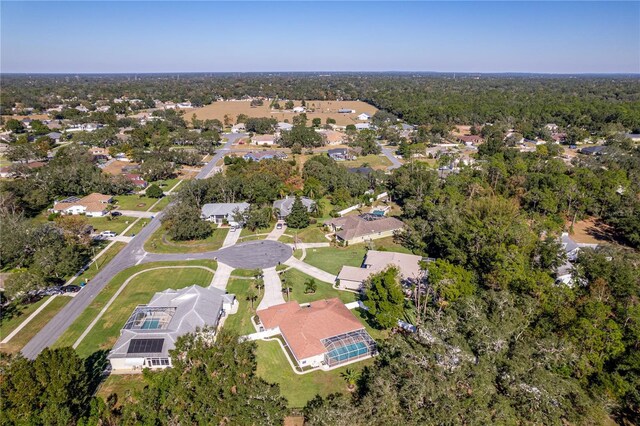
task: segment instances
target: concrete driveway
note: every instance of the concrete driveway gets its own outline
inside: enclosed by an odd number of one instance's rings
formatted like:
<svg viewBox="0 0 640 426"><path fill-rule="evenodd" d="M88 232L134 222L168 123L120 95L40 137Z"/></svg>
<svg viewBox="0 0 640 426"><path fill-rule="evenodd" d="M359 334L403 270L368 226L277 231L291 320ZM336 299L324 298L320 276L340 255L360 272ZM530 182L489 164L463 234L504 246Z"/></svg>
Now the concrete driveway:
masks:
<svg viewBox="0 0 640 426"><path fill-rule="evenodd" d="M230 246L235 245L240 237L241 231L241 229L237 229L233 232L230 228L229 231L226 236L222 246L222 248L225 248Z"/></svg>
<svg viewBox="0 0 640 426"><path fill-rule="evenodd" d="M278 222L266 237L266 240L276 241L285 233L286 229L287 228L285 223L283 222ZM278 227L278 223L282 224L281 228L279 230Z"/></svg>
<svg viewBox="0 0 640 426"><path fill-rule="evenodd" d="M274 267L263 270L264 274L264 295L260 303L257 308L257 310L265 309L269 307L285 303L282 290L282 284L279 275Z"/></svg>
<svg viewBox="0 0 640 426"><path fill-rule="evenodd" d="M327 283L334 284L337 278L337 276L329 273L306 263L292 256L284 262L284 264L292 267L299 270L304 273L313 277L319 280Z"/></svg>

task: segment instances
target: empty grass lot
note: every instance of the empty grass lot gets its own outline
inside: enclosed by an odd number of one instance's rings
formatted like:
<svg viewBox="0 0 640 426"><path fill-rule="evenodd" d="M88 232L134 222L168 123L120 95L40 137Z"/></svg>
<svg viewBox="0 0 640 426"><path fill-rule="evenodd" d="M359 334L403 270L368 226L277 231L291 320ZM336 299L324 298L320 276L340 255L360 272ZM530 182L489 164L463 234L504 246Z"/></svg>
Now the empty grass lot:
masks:
<svg viewBox="0 0 640 426"><path fill-rule="evenodd" d="M332 393L347 393L346 383L340 374L347 369L360 370L366 366L372 364L373 360L369 359L330 371L317 371L301 375L295 374L289 364L281 347L277 341L257 341L257 374L268 382L279 384L282 395L287 398L289 407L294 408L304 407L306 403L318 394L324 397Z"/></svg>
<svg viewBox="0 0 640 426"><path fill-rule="evenodd" d="M146 271L132 279L127 286L108 309L80 344L77 349L79 355L85 357L96 351L111 348L119 336L122 328L137 305L148 303L156 292L163 291L170 288L177 289L183 288L194 284L207 287L213 278L213 274L207 270L196 268L183 268L177 267L173 269L162 269Z"/></svg>
<svg viewBox="0 0 640 426"><path fill-rule="evenodd" d="M135 266L122 271L114 276L111 280L95 298L90 304L61 336L54 345L54 347L72 346L78 338L124 282L124 281L137 272L160 266L174 266L197 265L205 266L215 270L217 263L211 260L202 260L200 261L176 262L156 262ZM172 278L173 274L167 274L167 270L159 270L165 272L166 275ZM197 269L191 269L191 271L197 271ZM195 281L191 284L198 284ZM146 276L142 273L141 277ZM209 285L208 282L203 284Z"/></svg>
<svg viewBox="0 0 640 426"><path fill-rule="evenodd" d="M130 374L128 375L109 375L100 385L97 391L97 396L101 397L106 401L109 396L114 393L118 396L118 405L121 405L128 395L133 395L136 391L140 391L145 387L146 383L142 374Z"/></svg>
<svg viewBox="0 0 640 426"><path fill-rule="evenodd" d="M213 231L211 235L205 239L201 240L181 241L172 241L168 235L165 235L167 231L164 227L160 227L147 241L144 247L148 252L159 253L196 253L216 250L222 247L225 238L230 228L218 228L213 224L211 224Z"/></svg>
<svg viewBox="0 0 640 426"><path fill-rule="evenodd" d="M356 160L339 162L346 167L351 168L367 166L373 169L378 170L384 170L388 167L392 165L391 161L384 155L379 155L371 154L366 156L358 157Z"/></svg>
<svg viewBox="0 0 640 426"><path fill-rule="evenodd" d="M237 313L229 316L225 321L224 328L234 332L241 336L244 335L255 333L256 331L251 322L251 318L255 315L256 310L261 298L261 294L254 288L252 280L230 279L227 286L227 292L231 294L235 294L239 305ZM246 295L251 288L259 298L253 302L253 309L251 306L251 302L246 300Z"/></svg>
<svg viewBox="0 0 640 426"><path fill-rule="evenodd" d="M121 210L147 211L158 199L134 194L131 195L121 195L114 197L115 205Z"/></svg>
<svg viewBox="0 0 640 426"><path fill-rule="evenodd" d="M323 299L328 299L336 297L340 298L343 302L348 303L357 300L357 296L355 293L336 290L331 284L320 281L316 279L315 281L317 286L315 293L305 293L305 282L313 277L311 277L293 268L292 268L283 274L287 276L287 281L292 289L290 293L290 298L300 303L306 303ZM287 300L287 296L284 292L284 299Z"/></svg>
<svg viewBox="0 0 640 426"><path fill-rule="evenodd" d="M71 300L71 297L65 296L58 296L48 305L27 325L19 332L7 343L0 346L0 351L10 353L16 353L22 349L65 305ZM17 319L2 324L2 335L3 337L20 324L49 297L37 302L37 306L30 308L28 313L24 311L22 315Z"/></svg>
<svg viewBox="0 0 640 426"><path fill-rule="evenodd" d="M358 267L361 265L365 254L367 250L364 244L359 244L346 247L328 247L307 249L304 262L330 273L337 275L340 271L343 265L348 265Z"/></svg>

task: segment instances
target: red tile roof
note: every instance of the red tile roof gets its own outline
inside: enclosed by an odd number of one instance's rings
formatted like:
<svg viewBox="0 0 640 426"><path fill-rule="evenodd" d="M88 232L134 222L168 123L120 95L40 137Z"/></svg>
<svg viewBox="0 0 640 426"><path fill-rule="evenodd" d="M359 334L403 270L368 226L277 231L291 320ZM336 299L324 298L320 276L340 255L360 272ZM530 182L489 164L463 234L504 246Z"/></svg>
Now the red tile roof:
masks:
<svg viewBox="0 0 640 426"><path fill-rule="evenodd" d="M365 328L362 324L349 310L339 298L311 302L308 306L301 306L294 301L274 306L257 312L260 319L267 330L278 327L297 360L301 360L322 354L327 351L320 340Z"/></svg>

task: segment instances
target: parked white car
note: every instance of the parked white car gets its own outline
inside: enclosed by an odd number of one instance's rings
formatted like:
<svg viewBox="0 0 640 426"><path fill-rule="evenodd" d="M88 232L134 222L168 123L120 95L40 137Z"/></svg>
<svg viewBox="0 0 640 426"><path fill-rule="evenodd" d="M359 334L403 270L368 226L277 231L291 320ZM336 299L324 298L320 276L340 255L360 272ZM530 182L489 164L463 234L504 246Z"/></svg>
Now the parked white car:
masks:
<svg viewBox="0 0 640 426"><path fill-rule="evenodd" d="M100 235L105 238L114 237L118 236L116 235L118 234L112 231L106 230L108 231L103 231Z"/></svg>

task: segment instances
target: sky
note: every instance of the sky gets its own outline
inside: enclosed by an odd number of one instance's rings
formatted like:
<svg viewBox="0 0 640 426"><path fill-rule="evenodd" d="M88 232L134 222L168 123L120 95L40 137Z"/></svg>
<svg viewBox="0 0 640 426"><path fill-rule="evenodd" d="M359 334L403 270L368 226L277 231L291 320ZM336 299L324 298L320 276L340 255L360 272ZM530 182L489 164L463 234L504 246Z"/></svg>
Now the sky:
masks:
<svg viewBox="0 0 640 426"><path fill-rule="evenodd" d="M442 2L365 1L347 2L252 2L124 1L102 2L2 1L0 5L0 71L4 73L117 73L175 72L380 71L583 73L640 73L640 2L519 2L460 1Z"/></svg>

